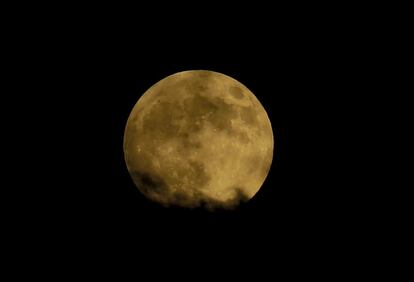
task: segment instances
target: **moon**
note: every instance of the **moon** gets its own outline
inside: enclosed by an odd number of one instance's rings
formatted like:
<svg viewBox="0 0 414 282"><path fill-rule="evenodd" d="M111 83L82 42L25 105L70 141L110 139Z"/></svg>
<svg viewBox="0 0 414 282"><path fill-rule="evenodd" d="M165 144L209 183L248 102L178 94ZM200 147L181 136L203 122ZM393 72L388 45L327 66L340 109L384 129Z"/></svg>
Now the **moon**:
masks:
<svg viewBox="0 0 414 282"><path fill-rule="evenodd" d="M132 109L125 128L123 149L127 168L136 186L147 198L164 206L176 206L190 208L201 207L209 209L231 209L249 200L259 191L267 176L272 162L274 143L272 128L266 111L252 92L245 86L229 76L216 72L204 70L191 70L173 74L156 83L144 93Z"/></svg>

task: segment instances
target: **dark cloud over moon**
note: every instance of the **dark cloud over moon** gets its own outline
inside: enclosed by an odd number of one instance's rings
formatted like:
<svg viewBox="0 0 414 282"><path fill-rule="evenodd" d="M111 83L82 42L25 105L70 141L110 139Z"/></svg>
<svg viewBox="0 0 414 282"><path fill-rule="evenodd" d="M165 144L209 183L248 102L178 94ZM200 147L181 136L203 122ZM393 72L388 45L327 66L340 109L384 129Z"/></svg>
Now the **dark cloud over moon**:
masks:
<svg viewBox="0 0 414 282"><path fill-rule="evenodd" d="M139 100L131 112L126 126L124 140L124 151L127 167L136 186L147 198L167 206L197 207L202 206L209 208L233 208L241 202L250 200L261 187L269 171L273 154L273 136L270 122L264 109L255 96L244 85L225 75L210 71L185 71L169 76L152 86Z"/></svg>

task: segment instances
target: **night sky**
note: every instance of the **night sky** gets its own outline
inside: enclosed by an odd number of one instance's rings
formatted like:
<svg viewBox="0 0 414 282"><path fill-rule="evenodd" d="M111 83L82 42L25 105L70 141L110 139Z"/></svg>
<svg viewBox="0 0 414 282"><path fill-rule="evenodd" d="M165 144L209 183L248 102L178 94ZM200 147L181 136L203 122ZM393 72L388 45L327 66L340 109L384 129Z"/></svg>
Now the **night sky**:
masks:
<svg viewBox="0 0 414 282"><path fill-rule="evenodd" d="M168 236L169 240L190 243L206 249L210 244L255 248L263 244L261 248L276 247L288 248L286 244L302 244L316 233L320 235L333 232L343 211L339 208L343 203L345 191L331 161L338 153L332 142L336 137L330 114L339 106L333 92L337 77L330 67L334 62L325 51L318 48L304 48L303 44L311 45L308 40L252 44L242 49L233 49L234 45L241 47L242 43L208 47L202 42L187 45L178 51L168 50L167 45L157 46L165 48L140 48L139 44L126 48L113 44L94 54L90 70L84 71L89 88L74 98L81 108L73 111L76 116L76 155L78 159L74 169L82 174L70 192L80 208L74 212L74 217L80 220L79 224L93 233L100 233L102 229L114 234L119 241L124 235L138 244L170 244L160 238ZM220 211L212 213L199 209L164 208L147 200L136 188L127 171L123 156L123 135L126 122L132 108L143 93L156 82L170 74L190 69L205 69L224 73L242 82L255 94L265 108L272 123L275 145L273 161L269 174L259 193L249 202L234 211ZM330 107L324 106L332 100Z"/></svg>
<svg viewBox="0 0 414 282"><path fill-rule="evenodd" d="M253 26L249 20L220 23L213 20L210 26L196 17L149 28L149 21L130 23L113 22L103 16L87 17L78 25L65 24L36 39L51 42L37 57L36 65L44 64L49 75L41 75L52 95L35 97L42 107L35 109L40 118L35 123L48 126L34 130L32 145L37 147L35 160L45 160L48 168L42 169L42 189L28 191L30 207L24 215L28 228L60 256L63 250L77 254L77 258L114 258L130 256L156 263L178 261L176 254L182 254L190 261L196 261L209 255L215 256L214 265L225 267L232 260L239 270L256 263L258 267L267 255L286 265L299 258L309 261L322 252L326 256L351 247L357 235L355 227L364 227L366 222L359 212L363 196L356 182L349 180L355 174L351 143L356 142L350 106L357 102L362 90L349 83L357 78L356 55L359 51L352 42L346 40L346 28L340 24L330 25L325 21L278 12L264 17ZM126 122L133 106L148 88L163 78L176 72L197 69L216 71L234 78L248 87L257 97L267 112L273 128L274 152L271 169L261 189L252 200L235 210L210 212L202 209L165 208L146 199L135 186L127 170L123 155L123 136Z"/></svg>

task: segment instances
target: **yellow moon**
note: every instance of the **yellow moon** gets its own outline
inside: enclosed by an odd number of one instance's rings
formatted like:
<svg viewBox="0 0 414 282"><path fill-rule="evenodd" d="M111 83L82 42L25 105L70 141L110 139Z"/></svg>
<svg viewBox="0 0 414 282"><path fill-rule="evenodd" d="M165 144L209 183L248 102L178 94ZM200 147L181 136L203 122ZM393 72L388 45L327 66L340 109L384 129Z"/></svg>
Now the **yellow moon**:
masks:
<svg viewBox="0 0 414 282"><path fill-rule="evenodd" d="M124 135L124 154L127 168L136 186L148 198L165 206L220 208L233 208L242 202L248 201L258 192L268 174L272 162L274 142L271 124L264 108L252 92L245 86L233 78L217 72L202 70L191 70L173 74L163 79L148 89L135 105L128 119Z"/></svg>

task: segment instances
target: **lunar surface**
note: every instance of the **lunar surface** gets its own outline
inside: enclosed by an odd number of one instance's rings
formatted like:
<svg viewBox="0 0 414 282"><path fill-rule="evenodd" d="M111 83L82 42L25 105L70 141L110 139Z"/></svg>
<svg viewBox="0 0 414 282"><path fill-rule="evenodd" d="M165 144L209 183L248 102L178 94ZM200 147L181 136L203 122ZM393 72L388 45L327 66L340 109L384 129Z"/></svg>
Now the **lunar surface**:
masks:
<svg viewBox="0 0 414 282"><path fill-rule="evenodd" d="M135 105L127 121L124 137L124 152L127 168L136 186L148 198L165 206L204 207L209 209L224 208L233 208L250 199L257 193L264 182L272 163L274 141L270 121L263 107L251 91L237 80L223 74L211 71L196 70L176 73L163 79L148 89Z"/></svg>

